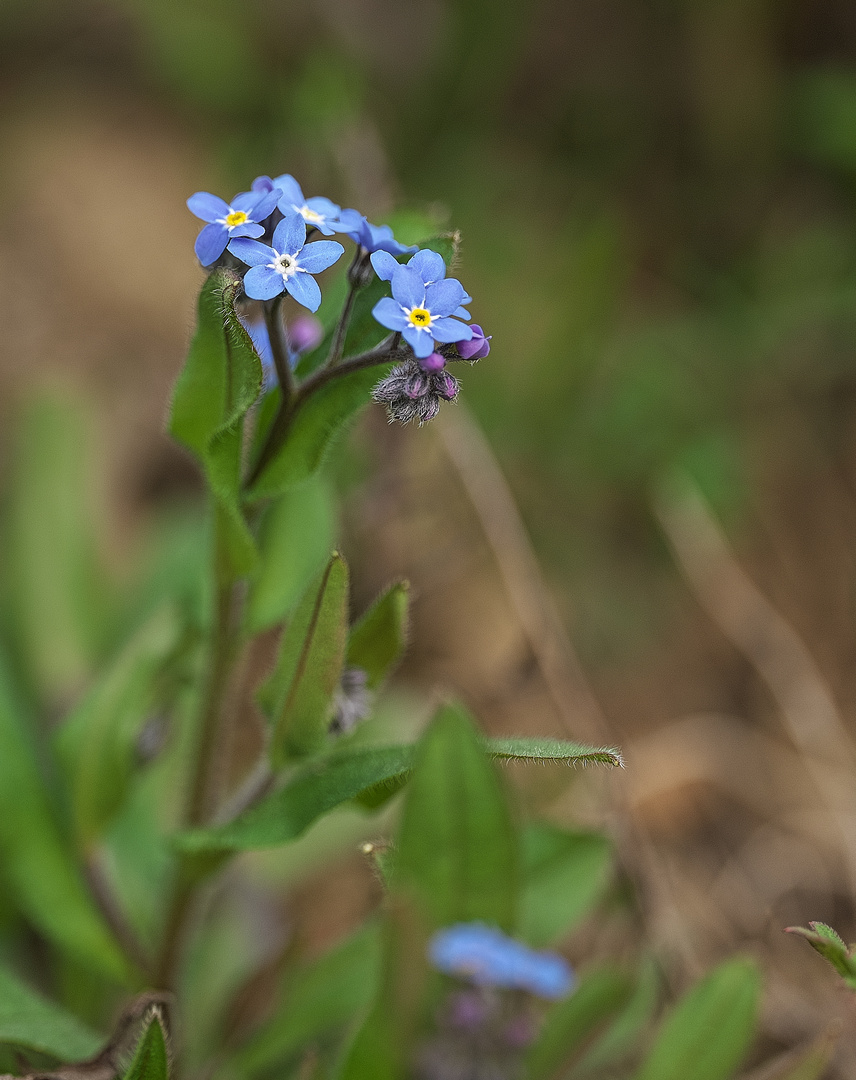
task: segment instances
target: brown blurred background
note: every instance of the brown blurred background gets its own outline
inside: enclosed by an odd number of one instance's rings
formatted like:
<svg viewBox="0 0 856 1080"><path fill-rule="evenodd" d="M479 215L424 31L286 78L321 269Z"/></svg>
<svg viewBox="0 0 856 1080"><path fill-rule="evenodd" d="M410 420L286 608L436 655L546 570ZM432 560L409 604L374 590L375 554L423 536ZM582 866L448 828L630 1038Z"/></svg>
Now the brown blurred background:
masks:
<svg viewBox="0 0 856 1080"><path fill-rule="evenodd" d="M117 576L129 575L147 527L167 508L201 495L194 468L162 433L166 403L191 327L200 272L191 252L198 225L183 203L198 188L229 196L261 173L294 172L307 192L359 207L375 220L408 209L464 231L460 276L474 297L473 315L494 337L491 357L463 375L462 404L422 431L389 429L377 409L367 413L330 468L345 500L342 529L361 607L395 573L411 577L416 598L413 647L399 686L454 689L494 732L563 732L624 747L628 771L566 787L548 771L527 782L527 796L552 812L610 825L627 875L639 886L644 925L679 986L736 947L761 956L767 979L765 1030L771 1044L787 1045L839 1016L854 1030L853 1005L806 946L780 932L790 923L822 918L856 938L856 88L856 6L847 0L426 0L419 4L386 0L82 0L4 0L0 9L0 416L10 433L21 400L46 381L89 404L105 536ZM344 886L317 881L313 905L335 904ZM840 1076L854 1076L855 1036L841 1053Z"/></svg>

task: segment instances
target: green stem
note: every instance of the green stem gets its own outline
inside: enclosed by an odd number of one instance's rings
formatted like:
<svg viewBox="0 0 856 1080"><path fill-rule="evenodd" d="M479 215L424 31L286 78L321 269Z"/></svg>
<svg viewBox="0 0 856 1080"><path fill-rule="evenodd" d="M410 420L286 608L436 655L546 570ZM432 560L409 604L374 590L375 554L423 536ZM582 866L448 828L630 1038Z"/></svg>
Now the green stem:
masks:
<svg viewBox="0 0 856 1080"><path fill-rule="evenodd" d="M283 298L282 294L274 298L272 302L263 304L263 310L276 372L283 401L288 401L294 389L292 372L284 342L281 309Z"/></svg>
<svg viewBox="0 0 856 1080"><path fill-rule="evenodd" d="M238 593L233 580L225 567L218 514L215 509L214 545L215 604L208 659L197 725L197 742L182 823L184 829L204 825L213 812L216 794L223 699L227 691L235 650ZM155 969L156 984L163 989L173 989L179 960L188 920L194 901L198 876L185 857L180 856L176 879L166 918L163 941Z"/></svg>
<svg viewBox="0 0 856 1080"><path fill-rule="evenodd" d="M245 483L245 491L252 487L283 444L296 415L308 399L323 386L335 379L365 368L405 359L410 353L393 348L393 336L374 349L350 358L334 366L326 365L318 369L303 382L288 401L284 398L275 417L262 450Z"/></svg>

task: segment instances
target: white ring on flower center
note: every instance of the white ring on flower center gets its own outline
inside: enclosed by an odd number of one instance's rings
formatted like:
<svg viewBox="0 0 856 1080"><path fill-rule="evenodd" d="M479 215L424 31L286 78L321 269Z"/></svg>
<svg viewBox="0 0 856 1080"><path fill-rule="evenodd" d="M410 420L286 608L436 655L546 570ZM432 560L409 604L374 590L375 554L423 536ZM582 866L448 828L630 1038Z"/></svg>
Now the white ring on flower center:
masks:
<svg viewBox="0 0 856 1080"><path fill-rule="evenodd" d="M243 211L237 211L230 207L226 215L222 219L217 219L216 223L224 226L230 232L239 225L243 225L251 223L249 215ZM242 215L242 220L233 223L229 223L228 218L233 215L238 215Z"/></svg>
<svg viewBox="0 0 856 1080"><path fill-rule="evenodd" d="M272 262L267 264L269 268L280 274L285 281L303 269L297 265L296 256L274 252L275 256Z"/></svg>
<svg viewBox="0 0 856 1080"><path fill-rule="evenodd" d="M407 318L411 326L419 330L428 330L435 320L435 316L428 310L429 320L426 322L417 321L412 318L412 311L428 311L424 306L416 306L412 308L407 308L402 305L402 310Z"/></svg>

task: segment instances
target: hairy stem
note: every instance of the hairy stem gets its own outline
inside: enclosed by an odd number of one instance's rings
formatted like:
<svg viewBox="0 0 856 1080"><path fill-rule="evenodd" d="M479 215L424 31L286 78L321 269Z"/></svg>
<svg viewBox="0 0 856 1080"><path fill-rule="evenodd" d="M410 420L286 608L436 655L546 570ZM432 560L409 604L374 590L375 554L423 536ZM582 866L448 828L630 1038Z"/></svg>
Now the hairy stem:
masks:
<svg viewBox="0 0 856 1080"><path fill-rule="evenodd" d="M283 444L296 415L309 398L323 386L335 379L365 368L405 359L411 353L394 349L391 336L374 349L362 353L332 367L328 364L318 369L303 382L289 399L283 398L260 454L245 483L245 489L251 488Z"/></svg>
<svg viewBox="0 0 856 1080"><path fill-rule="evenodd" d="M223 702L227 689L235 652L238 589L224 565L221 529L215 510L214 543L215 603L208 658L197 723L197 740L182 823L185 828L201 826L212 816L216 797L217 759ZM173 989L180 952L195 894L197 879L186 858L181 857L166 920L163 941L155 968L156 984L164 989Z"/></svg>
<svg viewBox="0 0 856 1080"><path fill-rule="evenodd" d="M282 396L283 402L287 403L293 392L293 378L283 334L283 327L281 315L281 307L283 298L282 294L262 306L276 372Z"/></svg>

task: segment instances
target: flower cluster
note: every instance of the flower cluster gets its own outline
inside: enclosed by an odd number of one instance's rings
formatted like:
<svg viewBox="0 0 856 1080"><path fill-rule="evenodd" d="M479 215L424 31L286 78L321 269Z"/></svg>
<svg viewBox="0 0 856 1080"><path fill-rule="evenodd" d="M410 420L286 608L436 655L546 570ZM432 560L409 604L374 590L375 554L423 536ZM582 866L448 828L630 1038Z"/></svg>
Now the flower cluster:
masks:
<svg viewBox="0 0 856 1080"><path fill-rule="evenodd" d="M433 965L440 971L462 977L477 985L521 989L548 999L562 998L573 988L574 978L571 968L558 953L536 951L505 935L498 929L479 922L457 924L438 931L429 942L429 957Z"/></svg>
<svg viewBox="0 0 856 1080"><path fill-rule="evenodd" d="M309 240L314 232L327 236L342 234L357 245L347 279L352 294L375 278L390 285L391 294L376 301L371 312L377 323L393 333L378 348L376 363L403 358L374 389L373 400L386 404L391 421L425 423L437 415L441 400L454 401L459 389L457 380L445 370L448 361L481 359L490 352L490 341L478 324L471 324L466 306L473 301L457 279L446 277L446 262L438 252L399 243L389 226L371 224L357 209L343 208L323 196L306 197L293 175L285 174L275 177L261 176L229 203L212 194L199 191L188 199L188 208L206 223L197 238L195 251L202 265L210 268L231 257L246 265L243 281L246 297L266 305L287 295L312 313L318 310L322 297L316 276L338 261L346 249L336 240ZM271 381L272 356L270 340L262 323L246 323ZM341 330L329 362L334 366L341 358L351 305L350 299L343 310ZM283 354L293 359L297 350L284 341ZM405 264L398 259L411 256Z"/></svg>

